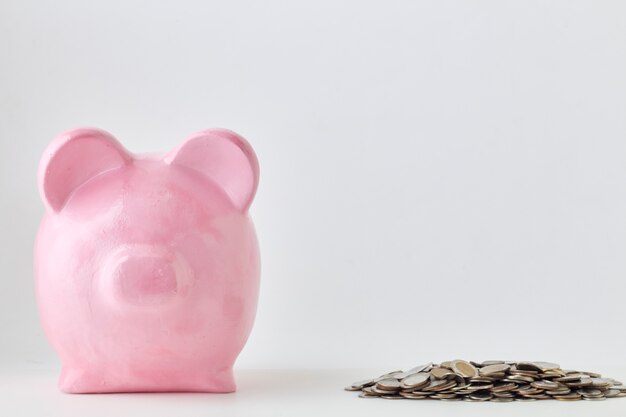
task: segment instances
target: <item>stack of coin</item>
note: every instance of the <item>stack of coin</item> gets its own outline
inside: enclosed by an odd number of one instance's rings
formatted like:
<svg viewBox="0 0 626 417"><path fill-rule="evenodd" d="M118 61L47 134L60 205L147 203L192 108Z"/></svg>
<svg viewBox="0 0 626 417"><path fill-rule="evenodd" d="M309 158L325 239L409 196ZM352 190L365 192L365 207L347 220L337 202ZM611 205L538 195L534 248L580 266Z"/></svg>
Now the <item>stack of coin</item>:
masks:
<svg viewBox="0 0 626 417"><path fill-rule="evenodd" d="M529 401L552 399L564 401L591 400L595 401L626 396L626 387L621 382L608 378L603 378L599 373L561 369L556 363L538 362L487 361L480 363L461 360L453 360L436 364L430 363L418 366L406 371L395 371L370 379L356 382L345 388L349 391L360 391L359 397L366 398L403 399L419 400L430 399L453 401L461 400L475 402L489 401L496 402Z"/></svg>

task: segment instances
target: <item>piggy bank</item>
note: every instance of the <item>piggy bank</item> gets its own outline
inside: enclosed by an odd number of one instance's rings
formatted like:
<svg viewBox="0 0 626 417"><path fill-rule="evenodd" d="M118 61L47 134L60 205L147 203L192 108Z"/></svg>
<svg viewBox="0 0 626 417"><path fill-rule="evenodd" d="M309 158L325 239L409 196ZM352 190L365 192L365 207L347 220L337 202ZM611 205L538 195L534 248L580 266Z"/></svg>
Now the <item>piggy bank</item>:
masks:
<svg viewBox="0 0 626 417"><path fill-rule="evenodd" d="M260 273L258 243L248 210L257 189L259 172L257 159L250 145L235 132L212 128L193 135L173 150L162 155L129 153L111 134L95 129L78 129L61 134L48 147L40 162L38 183L45 210L36 240L34 258L36 289L40 316L46 335L62 361L59 389L71 393L182 391L199 392L231 392L235 390L232 367L251 330L256 310Z"/></svg>

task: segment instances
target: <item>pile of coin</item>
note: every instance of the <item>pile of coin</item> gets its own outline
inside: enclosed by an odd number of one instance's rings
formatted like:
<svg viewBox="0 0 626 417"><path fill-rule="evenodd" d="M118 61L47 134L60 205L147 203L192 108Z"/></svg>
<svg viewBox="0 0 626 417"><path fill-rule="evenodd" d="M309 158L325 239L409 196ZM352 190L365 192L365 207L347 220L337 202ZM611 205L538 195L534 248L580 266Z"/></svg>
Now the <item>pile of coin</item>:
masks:
<svg viewBox="0 0 626 417"><path fill-rule="evenodd" d="M590 400L594 401L626 396L626 387L621 382L608 378L604 378L598 373L562 369L557 364L545 362L527 362L487 361L480 363L461 360L453 360L436 364L430 363L418 366L406 371L394 371L375 378L356 382L345 388L349 391L360 391L359 397L366 398L403 399L419 400L430 399L453 401L461 400L475 402L489 401L496 402L527 401L550 399L565 401Z"/></svg>

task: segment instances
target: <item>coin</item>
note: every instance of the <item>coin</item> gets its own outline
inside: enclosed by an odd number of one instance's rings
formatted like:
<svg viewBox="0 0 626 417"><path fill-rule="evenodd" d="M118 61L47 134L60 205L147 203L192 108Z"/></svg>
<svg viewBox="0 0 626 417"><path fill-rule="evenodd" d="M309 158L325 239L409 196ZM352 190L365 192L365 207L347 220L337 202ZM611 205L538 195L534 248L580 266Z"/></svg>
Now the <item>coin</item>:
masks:
<svg viewBox="0 0 626 417"><path fill-rule="evenodd" d="M501 382L497 382L490 391L495 392L505 392L510 391L515 389L519 386L518 385L514 383Z"/></svg>
<svg viewBox="0 0 626 417"><path fill-rule="evenodd" d="M531 363L542 371L547 371L551 370L560 369L560 365L554 363L546 362L533 362Z"/></svg>
<svg viewBox="0 0 626 417"><path fill-rule="evenodd" d="M477 391L470 394L469 397L472 399L476 400L485 401L489 400L493 398L493 394L488 391L482 390L481 391Z"/></svg>
<svg viewBox="0 0 626 417"><path fill-rule="evenodd" d="M604 378L591 378L592 384L590 384L594 387L608 387L612 385L613 384L613 380L608 379Z"/></svg>
<svg viewBox="0 0 626 417"><path fill-rule="evenodd" d="M401 386L401 382L396 379L390 378L388 378L383 380L376 383L376 388L380 389L381 390L399 390Z"/></svg>
<svg viewBox="0 0 626 417"><path fill-rule="evenodd" d="M455 374L452 370L445 368L439 367L435 367L430 370L430 374L434 377L438 379L442 379L450 375L455 375Z"/></svg>
<svg viewBox="0 0 626 417"><path fill-rule="evenodd" d="M611 398L619 396L620 392L619 390L611 389L608 390L604 392L604 396L608 398Z"/></svg>
<svg viewBox="0 0 626 417"><path fill-rule="evenodd" d="M565 376L557 378L555 378L555 381L562 382L578 381L582 379L586 379L590 378L589 375L585 374L577 373L571 373L573 374L568 374Z"/></svg>
<svg viewBox="0 0 626 417"><path fill-rule="evenodd" d="M489 401L494 402L510 402L514 401L514 399L509 397L494 397L489 400Z"/></svg>
<svg viewBox="0 0 626 417"><path fill-rule="evenodd" d="M545 391L546 393L546 394L554 396L555 395L564 395L569 393L572 391L567 387L563 387L565 388L560 388L557 390L549 390Z"/></svg>
<svg viewBox="0 0 626 417"><path fill-rule="evenodd" d="M558 400L568 401L572 401L581 399L581 395L577 393L569 393L571 394L560 395L554 396L552 397Z"/></svg>
<svg viewBox="0 0 626 417"><path fill-rule="evenodd" d="M542 370L539 366L532 362L519 362L515 365L518 370L522 370L533 371L538 372Z"/></svg>
<svg viewBox="0 0 626 417"><path fill-rule="evenodd" d="M349 386L345 388L346 390L351 391L360 390L365 387L374 384L374 380L372 379L367 379L369 380L364 380L355 382L353 383Z"/></svg>
<svg viewBox="0 0 626 417"><path fill-rule="evenodd" d="M579 381L571 382L566 382L566 386L567 385L570 387L580 387L589 386L593 384L593 380L590 378L584 378Z"/></svg>
<svg viewBox="0 0 626 417"><path fill-rule="evenodd" d="M477 376L478 372L474 366L467 362L462 360L455 360L451 362L451 368L456 374L461 376L465 378L471 378Z"/></svg>
<svg viewBox="0 0 626 417"><path fill-rule="evenodd" d="M512 375L508 375L504 380L503 378L504 381L513 382L526 382L531 383L535 381L534 378L522 375L516 374Z"/></svg>
<svg viewBox="0 0 626 417"><path fill-rule="evenodd" d="M428 398L428 395L415 394L413 393L399 392L400 396L410 399L424 399Z"/></svg>
<svg viewBox="0 0 626 417"><path fill-rule="evenodd" d="M428 372L432 366L433 364L431 362L421 365L419 365L407 371L407 373L412 374L422 372Z"/></svg>
<svg viewBox="0 0 626 417"><path fill-rule="evenodd" d="M447 389L455 385L455 381L450 381L443 379L445 380L431 380L430 384L427 387L423 388L423 391L435 391L440 390Z"/></svg>
<svg viewBox="0 0 626 417"><path fill-rule="evenodd" d="M505 362L500 360L491 360L487 361L483 361L481 364L482 367L492 365L505 364Z"/></svg>
<svg viewBox="0 0 626 417"><path fill-rule="evenodd" d="M530 384L533 387L545 390L556 389L560 387L559 383L546 380L542 380L540 381L535 381Z"/></svg>
<svg viewBox="0 0 626 417"><path fill-rule="evenodd" d="M582 388L584 389L579 389L577 392L582 395L586 397L595 397L604 395L602 391L598 389L588 388Z"/></svg>
<svg viewBox="0 0 626 417"><path fill-rule="evenodd" d="M425 386L428 383L430 376L428 373L417 373L404 378L401 382L401 388L411 388L413 389Z"/></svg>
<svg viewBox="0 0 626 417"><path fill-rule="evenodd" d="M486 365L479 369L479 374L485 376L492 374L504 373L506 371L510 368L510 366L506 364L494 364L492 365Z"/></svg>
<svg viewBox="0 0 626 417"><path fill-rule="evenodd" d="M377 385L372 387L371 388L370 393L375 394L381 395L392 394L396 393L399 390L393 389L383 389L377 386Z"/></svg>
<svg viewBox="0 0 626 417"><path fill-rule="evenodd" d="M439 399L450 399L455 398L458 396L456 394L452 393L437 393L432 395L431 394L430 398Z"/></svg>

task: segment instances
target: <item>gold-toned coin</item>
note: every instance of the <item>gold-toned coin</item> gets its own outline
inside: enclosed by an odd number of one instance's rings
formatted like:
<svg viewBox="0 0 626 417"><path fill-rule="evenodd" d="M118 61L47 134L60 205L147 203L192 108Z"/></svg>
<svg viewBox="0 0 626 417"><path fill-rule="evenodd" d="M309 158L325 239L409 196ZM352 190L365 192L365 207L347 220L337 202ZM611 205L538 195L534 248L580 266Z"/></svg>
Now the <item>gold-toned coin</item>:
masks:
<svg viewBox="0 0 626 417"><path fill-rule="evenodd" d="M447 368L438 367L434 367L430 370L430 374L434 377L438 379L443 379L451 375L455 375L455 373L451 370Z"/></svg>
<svg viewBox="0 0 626 417"><path fill-rule="evenodd" d="M582 396L580 394L576 393L569 393L571 394L559 395L553 396L555 399L563 401L575 401L580 400Z"/></svg>
<svg viewBox="0 0 626 417"><path fill-rule="evenodd" d="M451 362L451 369L457 374L465 378L471 378L477 376L478 374L476 367L465 361L461 360L455 360Z"/></svg>

